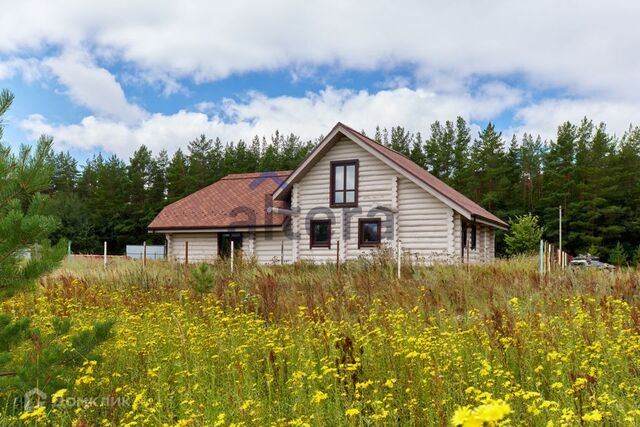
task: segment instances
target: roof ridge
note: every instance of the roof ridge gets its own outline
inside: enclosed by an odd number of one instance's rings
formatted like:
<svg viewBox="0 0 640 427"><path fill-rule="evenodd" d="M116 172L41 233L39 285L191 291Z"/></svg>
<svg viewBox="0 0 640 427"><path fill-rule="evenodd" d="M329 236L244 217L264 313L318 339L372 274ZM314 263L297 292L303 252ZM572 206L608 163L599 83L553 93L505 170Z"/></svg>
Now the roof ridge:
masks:
<svg viewBox="0 0 640 427"><path fill-rule="evenodd" d="M225 175L224 177L220 178L220 180L248 179L254 177L264 176L267 177L272 176L289 175L293 170L282 170L280 171L271 171L255 172L237 173Z"/></svg>
<svg viewBox="0 0 640 427"><path fill-rule="evenodd" d="M364 134L345 124L341 122L338 123L342 125L342 126L355 133L359 136L379 145L379 146L384 148L385 149L401 156L413 162L410 157L383 144L383 143L376 140ZM421 168L423 169L428 172L425 168Z"/></svg>

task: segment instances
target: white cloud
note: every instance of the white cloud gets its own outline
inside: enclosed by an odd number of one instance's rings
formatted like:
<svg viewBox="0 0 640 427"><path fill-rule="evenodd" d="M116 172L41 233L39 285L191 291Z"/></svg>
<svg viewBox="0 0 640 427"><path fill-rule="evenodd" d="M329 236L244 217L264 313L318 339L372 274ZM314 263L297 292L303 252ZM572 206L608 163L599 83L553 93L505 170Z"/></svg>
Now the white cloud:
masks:
<svg viewBox="0 0 640 427"><path fill-rule="evenodd" d="M202 113L207 113L212 112L215 106L214 102L207 101L203 101L196 104L195 107L196 110Z"/></svg>
<svg viewBox="0 0 640 427"><path fill-rule="evenodd" d="M172 78L189 78L199 81L223 78L234 73L288 68L298 70L317 65L364 69L373 69L412 64L420 70L419 75L432 81L473 77L479 75L523 75L531 84L560 86L579 96L606 95L635 100L640 95L637 23L640 18L640 5L623 0L600 1L592 0L555 1L467 0L453 2L410 0L401 2L371 1L366 4L336 0L302 3L294 0L218 2L199 1L150 3L143 0L109 2L109 8L81 0L22 1L13 3L0 17L0 52L18 53L27 49L41 49L47 47L88 46L95 55L129 61L142 72L161 73Z"/></svg>
<svg viewBox="0 0 640 427"><path fill-rule="evenodd" d="M49 67L60 83L67 88L67 93L73 101L88 108L96 114L131 123L142 119L145 115L144 110L137 106L128 102L122 88L114 76L107 70L96 65L84 52L76 51L69 51L60 56L49 58L43 61L45 66Z"/></svg>
<svg viewBox="0 0 640 427"><path fill-rule="evenodd" d="M549 99L526 106L518 110L515 117L521 124L512 131L518 133L527 132L541 135L544 139L555 139L557 127L567 121L577 124L585 117L592 120L596 123L604 122L610 132L615 133L620 137L632 125L640 125L640 105L631 102L607 100L579 99Z"/></svg>
<svg viewBox="0 0 640 427"><path fill-rule="evenodd" d="M21 75L24 80L28 82L32 82L41 79L46 72L39 59L32 58L26 58L12 57L12 58L0 61L0 80L12 78L17 75Z"/></svg>
<svg viewBox="0 0 640 427"><path fill-rule="evenodd" d="M387 126L402 125L411 130L425 129L432 121L450 119L462 114L469 120L486 119L518 104L522 99L519 91L500 84L485 85L478 95L438 93L424 89L413 90L405 88L381 91L374 93L328 88L318 93L309 93L302 97L279 96L271 98L259 93L251 93L244 102L225 100L219 108L220 115L208 116L200 112L180 111L172 115L152 114L134 123L128 123L103 117L87 116L80 123L70 125L49 123L42 115L31 115L20 124L34 139L42 133L53 136L59 149L104 150L128 157L142 143L156 152L163 148L174 151L202 133L228 141L242 139L249 140L255 135L270 135L277 129L283 132L292 132L305 138L312 139L327 133L336 122L341 121L372 134L376 125Z"/></svg>

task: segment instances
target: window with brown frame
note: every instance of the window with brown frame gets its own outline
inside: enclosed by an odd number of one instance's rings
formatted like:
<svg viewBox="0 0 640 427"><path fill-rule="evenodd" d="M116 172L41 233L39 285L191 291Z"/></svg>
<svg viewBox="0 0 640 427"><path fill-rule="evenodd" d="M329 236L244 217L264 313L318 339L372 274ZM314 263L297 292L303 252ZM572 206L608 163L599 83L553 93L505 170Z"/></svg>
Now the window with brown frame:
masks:
<svg viewBox="0 0 640 427"><path fill-rule="evenodd" d="M365 219L359 219L358 244L358 248L367 247L375 247L379 246L381 239L381 219L377 218L369 218Z"/></svg>
<svg viewBox="0 0 640 427"><path fill-rule="evenodd" d="M310 220L310 248L330 248L331 232L331 220Z"/></svg>
<svg viewBox="0 0 640 427"><path fill-rule="evenodd" d="M330 178L330 207L357 207L358 203L358 160L347 160L345 161L334 161L330 163L331 167Z"/></svg>

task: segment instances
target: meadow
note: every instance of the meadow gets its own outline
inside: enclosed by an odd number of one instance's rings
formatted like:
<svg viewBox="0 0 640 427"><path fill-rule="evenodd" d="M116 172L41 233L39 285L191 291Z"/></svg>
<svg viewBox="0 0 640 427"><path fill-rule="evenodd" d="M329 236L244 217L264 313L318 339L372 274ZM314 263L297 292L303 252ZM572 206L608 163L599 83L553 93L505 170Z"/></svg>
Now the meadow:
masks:
<svg viewBox="0 0 640 427"><path fill-rule="evenodd" d="M396 279L395 267L381 258L344 264L337 276L334 266L299 265L262 267L246 261L232 275L223 263L204 269L151 261L144 270L138 261L114 261L105 272L99 261L74 259L38 283L36 291L17 294L3 303L2 310L17 317L28 316L43 331L53 329L58 318L68 319L71 329L57 338L65 346L71 331L87 330L94 321L114 320L111 336L97 348L97 353L72 370L57 374L70 386L48 391L50 402L32 412L14 413L7 402L0 416L2 424L74 425L261 426L506 425L510 426L640 425L640 275L631 269L612 273L596 271L557 271L542 279L536 271L536 260L524 258L471 267L437 266L430 268L403 266L402 279ZM78 397L108 397L110 401L87 401L78 405ZM27 341L15 351L30 352L34 344Z"/></svg>

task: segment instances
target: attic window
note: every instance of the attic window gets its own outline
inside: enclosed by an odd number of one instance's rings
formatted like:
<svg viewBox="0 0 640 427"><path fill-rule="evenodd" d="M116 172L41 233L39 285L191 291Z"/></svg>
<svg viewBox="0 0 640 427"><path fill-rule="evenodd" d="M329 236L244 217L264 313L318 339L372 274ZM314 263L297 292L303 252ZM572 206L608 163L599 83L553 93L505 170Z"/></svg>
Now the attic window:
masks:
<svg viewBox="0 0 640 427"><path fill-rule="evenodd" d="M358 160L349 160L347 161L337 161L331 162L330 191L330 207L357 207L358 203Z"/></svg>

